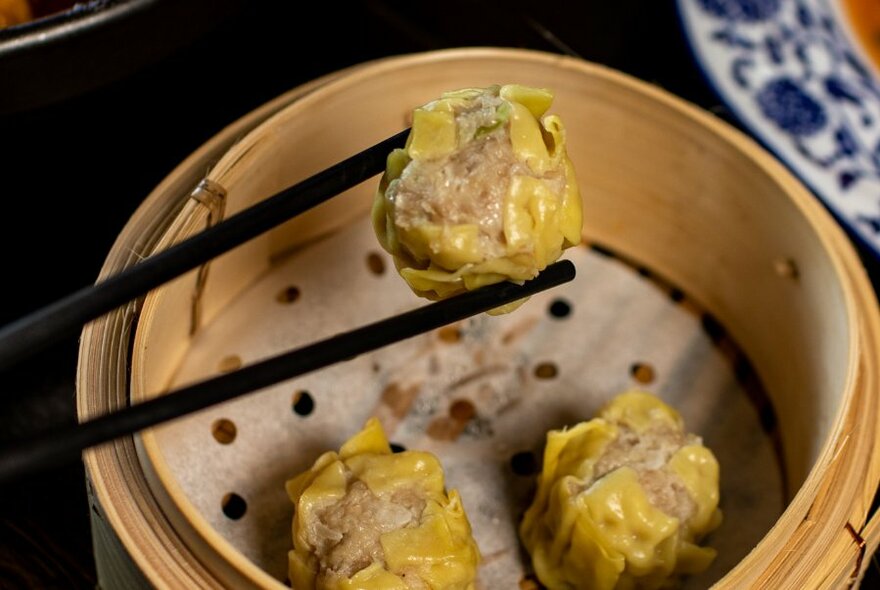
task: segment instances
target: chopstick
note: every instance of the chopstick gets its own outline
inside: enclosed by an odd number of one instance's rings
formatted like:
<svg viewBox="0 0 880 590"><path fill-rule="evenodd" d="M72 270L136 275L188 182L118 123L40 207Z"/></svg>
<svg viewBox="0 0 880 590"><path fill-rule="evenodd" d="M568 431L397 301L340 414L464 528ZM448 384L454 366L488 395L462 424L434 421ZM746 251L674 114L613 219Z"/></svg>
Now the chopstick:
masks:
<svg viewBox="0 0 880 590"><path fill-rule="evenodd" d="M223 375L205 380L152 399L70 427L45 433L0 451L0 484L24 475L49 468L79 457L82 450L236 397L241 396L294 377L354 358L359 355L517 300L572 280L575 275L575 267L569 260L563 260L547 267L534 279L519 285L508 282L491 285L422 307L292 350Z"/></svg>
<svg viewBox="0 0 880 590"><path fill-rule="evenodd" d="M73 335L87 323L108 312L235 247L304 212L383 171L388 154L395 148L404 146L410 129L406 129L322 171L177 244L146 258L135 265L103 281L75 292L0 329L0 370L5 369L66 336Z"/></svg>

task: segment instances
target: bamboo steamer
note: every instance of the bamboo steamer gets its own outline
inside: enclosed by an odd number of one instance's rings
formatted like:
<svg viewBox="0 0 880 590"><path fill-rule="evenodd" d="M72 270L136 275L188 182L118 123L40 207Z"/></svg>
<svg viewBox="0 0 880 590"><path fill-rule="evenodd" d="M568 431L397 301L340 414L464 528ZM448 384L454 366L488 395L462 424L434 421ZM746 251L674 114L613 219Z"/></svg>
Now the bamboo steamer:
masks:
<svg viewBox="0 0 880 590"><path fill-rule="evenodd" d="M98 574L103 588L283 588L284 543L289 543L290 512L279 484L349 435L369 415L380 415L398 439L436 452L461 492L485 556L483 588L513 587L529 570L514 544L515 509L528 492L528 479L511 476L499 460L522 448L538 451L543 428L584 417L633 378L617 376L639 355L650 355L659 376L648 386L671 401L720 456L727 520L711 539L728 558L688 587L837 588L857 583L880 537L870 508L880 477L876 429L880 318L874 293L849 241L814 197L783 167L751 140L710 115L644 82L582 60L526 50L470 48L388 58L340 72L292 91L225 129L170 174L146 199L118 238L101 273L108 275L402 129L410 110L449 89L514 81L555 90L553 110L563 118L585 208L585 247L566 253L579 265L577 283L538 297L496 324L483 318L459 327L453 348L442 333L334 367L86 452L86 462ZM77 408L84 419L273 353L417 305L383 258L364 223L376 182L368 182L86 327L81 338ZM488 354L494 374L478 376L483 388L471 396L479 418L458 426L443 416L453 386L448 382L432 391L430 379L469 382L462 363L485 363ZM318 409L306 417L292 414L305 390L325 392L311 401ZM577 311L562 321L543 312L559 296ZM242 489L247 512L229 516ZM554 360L551 382L538 370ZM409 397L403 411L387 397Z"/></svg>

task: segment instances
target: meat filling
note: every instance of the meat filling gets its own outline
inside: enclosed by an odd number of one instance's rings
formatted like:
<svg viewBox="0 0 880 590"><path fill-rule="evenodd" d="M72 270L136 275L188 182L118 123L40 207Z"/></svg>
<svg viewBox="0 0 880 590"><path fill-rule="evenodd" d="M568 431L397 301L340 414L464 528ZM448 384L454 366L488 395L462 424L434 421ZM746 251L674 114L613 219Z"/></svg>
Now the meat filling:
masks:
<svg viewBox="0 0 880 590"><path fill-rule="evenodd" d="M412 160L398 178L390 183L387 193L394 206L394 223L402 228L411 229L427 223L446 226L471 224L479 226L481 251L487 258L502 257L507 254L503 231L504 215L503 207L512 177L516 175L535 177L526 164L518 160L513 151L510 139L509 125L500 119L498 109L503 101L495 95L485 93L455 113L459 149L445 157L434 160ZM565 185L564 172L557 170L542 178L550 183L554 193L561 194Z"/></svg>
<svg viewBox="0 0 880 590"><path fill-rule="evenodd" d="M608 445L602 455L595 464L593 482L621 466L627 466L635 470L651 504L669 516L678 518L681 523L686 523L694 516L697 507L679 476L665 467L670 458L683 446L702 443L698 436L685 434L666 425L659 425L642 433L638 433L620 424L620 435Z"/></svg>
<svg viewBox="0 0 880 590"><path fill-rule="evenodd" d="M308 529L308 540L314 548L320 564L319 577L339 577L348 578L375 562L385 565L385 558L379 537L384 533L419 524L419 518L425 507L425 498L414 490L399 490L387 495L376 495L359 479L351 483L345 497L319 511L316 520ZM406 576L406 582L409 588L416 590L424 587L418 576Z"/></svg>

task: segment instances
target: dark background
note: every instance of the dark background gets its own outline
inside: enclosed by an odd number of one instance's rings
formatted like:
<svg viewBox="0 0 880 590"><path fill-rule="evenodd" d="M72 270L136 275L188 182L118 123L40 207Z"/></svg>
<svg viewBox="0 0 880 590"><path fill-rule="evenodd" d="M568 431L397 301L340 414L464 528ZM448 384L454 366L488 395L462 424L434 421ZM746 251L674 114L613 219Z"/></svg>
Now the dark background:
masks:
<svg viewBox="0 0 880 590"><path fill-rule="evenodd" d="M380 1L338 2L218 2L215 14L205 14L202 24L182 22L154 23L152 35L141 38L134 34L106 46L104 54L86 59L111 60L129 44L137 44L141 53L165 33L184 32L177 46L127 72L117 71L116 79L40 107L0 114L0 251L3 281L0 291L0 326L93 282L112 243L143 198L184 158L226 125L290 88L330 71L378 57L457 46L495 46L522 47L575 55L625 71L706 108L733 125L738 125L703 79L686 44L673 1L635 0L542 3L506 1L421 3ZM0 487L0 588L94 588L96 583L82 464L77 463ZM36 430L74 422L77 339L72 337L0 376L0 443L12 441ZM17 80L0 78L0 93L9 92ZM880 587L872 570L863 587ZM52 89L53 79L38 79L40 86ZM875 278L873 256L863 257ZM39 67L23 75L43 76Z"/></svg>

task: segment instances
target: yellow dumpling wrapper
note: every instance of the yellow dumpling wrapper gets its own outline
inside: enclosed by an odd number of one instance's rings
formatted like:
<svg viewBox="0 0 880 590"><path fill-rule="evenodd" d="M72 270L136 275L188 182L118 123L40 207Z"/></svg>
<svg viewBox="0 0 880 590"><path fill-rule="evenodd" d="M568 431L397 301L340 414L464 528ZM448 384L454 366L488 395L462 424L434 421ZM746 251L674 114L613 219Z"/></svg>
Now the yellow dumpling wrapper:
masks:
<svg viewBox="0 0 880 590"><path fill-rule="evenodd" d="M638 432L643 432L660 422L681 431L685 428L681 415L677 411L654 396L638 390L631 390L617 396L599 410L599 416L609 422L624 425Z"/></svg>
<svg viewBox="0 0 880 590"><path fill-rule="evenodd" d="M597 417L569 428L548 433L543 465L535 495L520 524L520 536L531 557L536 576L549 590L608 590L665 588L678 576L704 571L716 556L713 549L699 545L700 539L720 525L718 463L711 451L693 437L686 439L682 418L675 410L651 394L634 390L619 395L600 410ZM605 472L595 470L623 430L643 435L655 428L678 434L676 440L688 440L674 451L661 468L666 475L683 485L693 504L693 511L685 522L654 505L636 467L623 462Z"/></svg>
<svg viewBox="0 0 880 590"><path fill-rule="evenodd" d="M329 451L320 456L310 469L287 481L286 490L295 508L292 526L293 548L289 553L289 576L296 590L407 590L406 576L418 576L425 587L434 590L473 590L480 554L471 532L471 528L457 491L446 492L441 464L431 453L416 451L392 452L383 428L377 419L371 418L360 431L341 446L339 452ZM350 507L342 515L343 520L375 518L376 512L392 512L399 496L417 498L412 506L424 505L418 517L404 526L393 524L375 531L372 563L344 575L321 566L333 559L319 554L324 537L316 541L314 530L329 527L323 519L349 497L357 485L373 504ZM373 525L365 521L345 524L355 530Z"/></svg>
<svg viewBox="0 0 880 590"><path fill-rule="evenodd" d="M415 110L412 130L407 142L406 153L412 159L433 159L449 155L456 147L456 132L454 115L451 111L429 110Z"/></svg>
<svg viewBox="0 0 880 590"><path fill-rule="evenodd" d="M581 242L582 204L573 166L565 151L565 129L559 116L545 114L553 102L553 93L546 89L512 84L483 88L468 88L444 93L441 97L414 110L412 128L405 148L391 152L374 200L371 219L380 245L393 256L399 273L416 295L435 300L503 281L526 282L561 257L563 250ZM508 312L523 302L516 302L494 313Z"/></svg>
<svg viewBox="0 0 880 590"><path fill-rule="evenodd" d="M698 531L711 530L720 525L721 513L716 509L719 502L719 487L720 471L718 463L711 451L705 447L698 445L689 445L681 448L672 456L668 463L668 468L677 474L696 503L697 512L687 525Z"/></svg>
<svg viewBox="0 0 880 590"><path fill-rule="evenodd" d="M442 504L432 500L426 505L422 525L414 528L402 528L382 535L381 540L390 571L415 572L424 580L429 580L431 588L464 590L473 588L474 572L474 547L461 540L470 537L470 529L467 523L458 493L452 490L447 503Z"/></svg>
<svg viewBox="0 0 880 590"><path fill-rule="evenodd" d="M390 573L386 570L378 563L374 563L355 574L352 578L339 581L337 588L340 590L409 590L405 583L400 577Z"/></svg>

